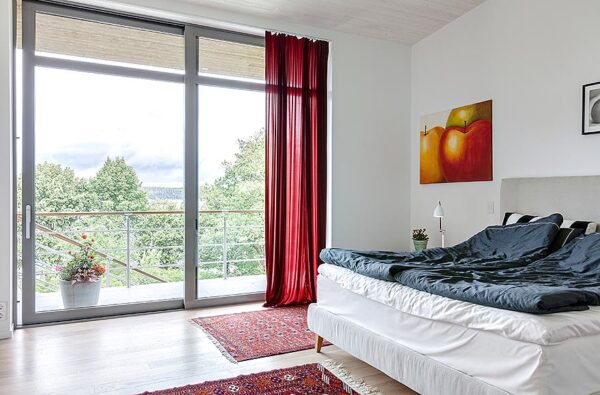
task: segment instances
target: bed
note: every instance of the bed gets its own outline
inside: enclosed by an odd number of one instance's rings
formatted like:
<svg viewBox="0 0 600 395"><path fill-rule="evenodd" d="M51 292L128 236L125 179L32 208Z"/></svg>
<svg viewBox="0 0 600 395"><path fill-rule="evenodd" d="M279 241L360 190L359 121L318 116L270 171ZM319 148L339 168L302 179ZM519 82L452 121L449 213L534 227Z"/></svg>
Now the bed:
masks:
<svg viewBox="0 0 600 395"><path fill-rule="evenodd" d="M319 268L317 302L308 308L308 325L313 332L422 394L585 394L600 393L600 307L592 307L588 310L536 315L488 307L430 294L395 283L367 277L337 266L322 264ZM547 178L507 179L502 182L501 202L502 212L509 211L545 214L556 210L571 218L584 218L600 222L593 197L600 193L600 176Z"/></svg>

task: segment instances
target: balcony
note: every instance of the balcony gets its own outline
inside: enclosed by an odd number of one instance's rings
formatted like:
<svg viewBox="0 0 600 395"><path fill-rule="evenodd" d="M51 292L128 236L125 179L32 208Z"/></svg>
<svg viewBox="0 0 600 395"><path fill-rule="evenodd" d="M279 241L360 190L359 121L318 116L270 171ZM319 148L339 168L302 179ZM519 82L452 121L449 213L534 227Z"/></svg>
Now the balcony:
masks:
<svg viewBox="0 0 600 395"><path fill-rule="evenodd" d="M63 309L57 267L64 265L71 257L68 252L81 247L81 234L95 240L94 251L106 270L103 276L99 305L110 305L183 298L184 289L184 210L163 211L68 212L37 213L35 226L36 232L36 260L35 264L36 312ZM264 292L266 285L264 259L264 223L263 210L200 210L198 218L198 248L197 281L198 298L206 298ZM17 266L22 269L22 263L20 258ZM19 281L23 274L19 271Z"/></svg>

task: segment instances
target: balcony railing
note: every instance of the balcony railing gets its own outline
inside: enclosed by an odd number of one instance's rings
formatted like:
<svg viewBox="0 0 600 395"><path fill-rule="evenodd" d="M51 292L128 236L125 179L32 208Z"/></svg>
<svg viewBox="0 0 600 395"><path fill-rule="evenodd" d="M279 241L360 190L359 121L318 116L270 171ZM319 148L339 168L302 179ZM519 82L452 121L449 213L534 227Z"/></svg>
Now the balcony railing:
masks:
<svg viewBox="0 0 600 395"><path fill-rule="evenodd" d="M184 259L184 210L179 210L165 211L56 212L36 212L36 288L38 292L55 292L58 288L58 279L56 267L65 264L70 258L69 251L81 247L81 233L94 238L96 255L106 267L103 287L129 287L140 284L163 283L183 281ZM260 274L264 274L264 219L262 210L200 210L198 220L198 279L223 278Z"/></svg>

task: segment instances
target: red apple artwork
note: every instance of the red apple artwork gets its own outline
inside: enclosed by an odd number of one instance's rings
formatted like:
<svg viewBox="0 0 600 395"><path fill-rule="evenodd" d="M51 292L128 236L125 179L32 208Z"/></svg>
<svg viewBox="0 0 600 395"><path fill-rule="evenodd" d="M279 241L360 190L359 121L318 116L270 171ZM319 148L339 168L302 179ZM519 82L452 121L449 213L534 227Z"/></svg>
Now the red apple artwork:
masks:
<svg viewBox="0 0 600 395"><path fill-rule="evenodd" d="M423 117L422 123L423 129L420 133L420 184L451 182L491 181L493 177L492 146L492 100L482 102L456 108L449 111Z"/></svg>
<svg viewBox="0 0 600 395"><path fill-rule="evenodd" d="M420 180L421 184L438 183L444 181L444 177L440 162L440 157L439 153L440 145L440 141L446 129L438 126L428 130L426 129L420 132Z"/></svg>

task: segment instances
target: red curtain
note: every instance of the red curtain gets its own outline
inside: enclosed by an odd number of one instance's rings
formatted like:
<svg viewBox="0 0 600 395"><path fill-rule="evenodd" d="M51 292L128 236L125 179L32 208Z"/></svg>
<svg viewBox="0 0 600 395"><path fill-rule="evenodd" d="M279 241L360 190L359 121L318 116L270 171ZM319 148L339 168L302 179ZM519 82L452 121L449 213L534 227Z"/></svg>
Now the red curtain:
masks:
<svg viewBox="0 0 600 395"><path fill-rule="evenodd" d="M267 280L266 301L265 306L282 306L308 303L316 300L316 277L320 251L325 245L326 220L327 128L327 82L328 42L266 32L266 151L265 246Z"/></svg>

